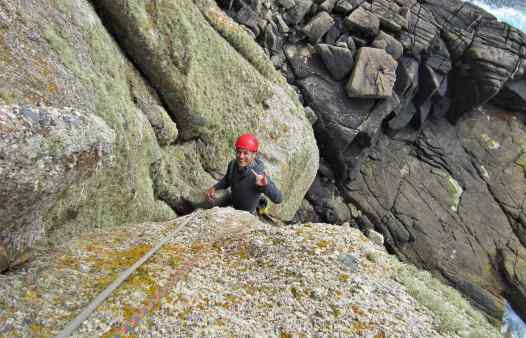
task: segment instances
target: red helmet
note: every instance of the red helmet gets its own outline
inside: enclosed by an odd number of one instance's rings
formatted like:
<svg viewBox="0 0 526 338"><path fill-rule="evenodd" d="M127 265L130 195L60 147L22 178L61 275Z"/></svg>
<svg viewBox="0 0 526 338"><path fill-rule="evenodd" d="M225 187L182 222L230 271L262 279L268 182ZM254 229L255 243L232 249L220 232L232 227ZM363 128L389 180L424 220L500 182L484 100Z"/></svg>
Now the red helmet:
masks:
<svg viewBox="0 0 526 338"><path fill-rule="evenodd" d="M240 148L242 148L248 150L252 152L256 152L258 151L259 143L256 137L250 133L246 133L238 137L238 138L235 143L235 146L236 150Z"/></svg>

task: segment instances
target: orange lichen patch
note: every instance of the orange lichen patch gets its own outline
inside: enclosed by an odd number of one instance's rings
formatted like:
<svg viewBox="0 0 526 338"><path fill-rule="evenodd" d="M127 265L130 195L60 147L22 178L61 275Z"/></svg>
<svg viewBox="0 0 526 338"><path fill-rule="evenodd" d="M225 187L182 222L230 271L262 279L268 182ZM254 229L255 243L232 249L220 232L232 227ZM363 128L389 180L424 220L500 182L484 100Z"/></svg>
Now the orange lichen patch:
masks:
<svg viewBox="0 0 526 338"><path fill-rule="evenodd" d="M349 282L350 276L350 275L345 273L341 273L338 278L339 281L343 283L347 282L348 280Z"/></svg>
<svg viewBox="0 0 526 338"><path fill-rule="evenodd" d="M385 338L386 336L385 332L382 330L381 330L373 337L378 338Z"/></svg>
<svg viewBox="0 0 526 338"><path fill-rule="evenodd" d="M151 246L147 244L142 244L135 247L125 250L121 251L115 251L106 248L106 252L102 252L101 248L97 248L98 250L93 252L98 252L102 254L96 256L98 257L94 257L94 266L99 270L111 270L113 271L117 269L127 268L131 266L150 250Z"/></svg>
<svg viewBox="0 0 526 338"><path fill-rule="evenodd" d="M293 335L287 332L283 331L280 334L280 338L293 338Z"/></svg>
<svg viewBox="0 0 526 338"><path fill-rule="evenodd" d="M109 331L101 336L101 338L117 338L115 337L124 338L137 338L137 336L136 335L131 333L125 332L125 330L120 328L114 328Z"/></svg>
<svg viewBox="0 0 526 338"><path fill-rule="evenodd" d="M157 4L157 0L151 0L146 3L146 10L150 18L150 21L152 25L151 29L157 29L158 13Z"/></svg>
<svg viewBox="0 0 526 338"><path fill-rule="evenodd" d="M34 338L35 337L49 337L52 335L51 334L50 330L41 325L33 323L31 324L30 325L30 330Z"/></svg>
<svg viewBox="0 0 526 338"><path fill-rule="evenodd" d="M352 328L354 332L360 334L358 335L363 335L367 329L367 326L363 323L359 321L355 321L352 326Z"/></svg>
<svg viewBox="0 0 526 338"><path fill-rule="evenodd" d="M351 308L354 313L361 316L365 315L365 312L357 306L353 304L352 306L351 304Z"/></svg>

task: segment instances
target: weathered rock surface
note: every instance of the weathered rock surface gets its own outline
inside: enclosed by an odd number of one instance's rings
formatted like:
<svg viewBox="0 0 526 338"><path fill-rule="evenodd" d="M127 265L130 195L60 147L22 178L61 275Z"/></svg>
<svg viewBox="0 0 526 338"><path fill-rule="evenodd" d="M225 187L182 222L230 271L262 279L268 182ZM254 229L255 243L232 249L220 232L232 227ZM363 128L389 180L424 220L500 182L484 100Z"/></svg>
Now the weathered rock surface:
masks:
<svg viewBox="0 0 526 338"><path fill-rule="evenodd" d="M284 53L287 57L287 80L299 87L305 101L318 116L314 128L321 154L334 170L335 182L329 191L335 190L336 196L347 187L355 187L363 163L381 161L390 153L401 158L392 160L401 167L410 163L425 167L430 160L420 156L401 156L394 147L403 141L391 141L393 149L386 146L379 151L374 148L378 139L386 139L385 133L400 140L412 135L404 146L408 154L421 152L421 145L414 140L424 140L426 135L414 136L432 120L431 125L442 132L447 129L440 120L446 117L454 123L465 115L488 103L494 103L506 110L524 111L526 94L526 34L496 20L486 12L467 2L456 0L392 1L380 0L366 1L342 0L336 2L331 12L327 6L313 7L300 19L299 26L308 22L321 11L332 16L335 23L322 39L323 43L314 52L305 35L295 33L297 28L292 27L288 35L284 36ZM481 244L478 248L469 236L460 237L455 242L470 259L449 260L438 270L431 261L435 251L444 253L442 242L451 242L439 231L428 232L430 243L415 246L412 254L405 253L407 244L401 245L400 254L438 273L453 272L448 278L494 315L499 318L500 300L495 295L504 290L522 290L511 276L503 276L505 257L520 257L524 243L519 240L524 230L516 225L522 214L517 212L516 202L497 202L504 198L497 191L516 190L525 180L508 161L506 166L498 166L509 174L502 182L506 188L479 189L488 206L485 210L473 210L475 220L483 215L514 228L513 232L517 237L511 254L500 244L492 244L492 225L484 222L469 229ZM390 67L389 87L373 81L381 75L378 66L368 70L355 54L351 72L342 66L348 59L348 53L339 53L349 40L362 51L374 47L386 50L399 63ZM422 211L418 220L435 229L446 228L452 222L468 223L473 221L448 219ZM445 196L442 185L425 169L418 180L428 180L425 192L439 199ZM353 218L364 227L388 227L382 223L397 223L389 218L375 218L364 212L360 220ZM415 234L402 227L392 227L392 237L386 236L387 243L393 242L392 238L399 238L401 242L410 241ZM371 193L375 199L391 201L396 193L387 188ZM323 219L325 197L307 199ZM474 155L466 150L458 155L466 164ZM481 182L466 179L458 184L464 189L472 183L479 187ZM468 139L460 138L456 147L469 149ZM480 260L469 253L471 247L473 252L489 258ZM390 170L386 168L374 174L382 177ZM272 12L282 10L269 1ZM352 86L351 77L362 80ZM455 138L454 132L447 132L445 137ZM366 201L359 208L371 208ZM450 150L445 146L442 151L446 155ZM508 197L516 201L515 192ZM345 203L357 197L352 195ZM496 211L487 216L488 210ZM520 312L526 317L526 309ZM508 236L506 231L500 235Z"/></svg>
<svg viewBox="0 0 526 338"><path fill-rule="evenodd" d="M393 89L396 79L396 73L397 63L392 57L382 49L363 47L358 50L356 59L356 64L350 77L346 87L346 91L349 97L359 97L377 99L392 97Z"/></svg>
<svg viewBox="0 0 526 338"><path fill-rule="evenodd" d="M190 212L202 200L206 188L223 175L228 160L234 156L232 145L238 134L249 131L261 138L263 155L269 172L285 195L284 203L271 209L272 214L282 219L292 219L315 175L318 159L312 128L294 91L274 69L272 64L246 31L233 22L210 1L181 1L175 6L168 2L74 0L65 2L45 1L41 2L11 1L0 6L0 69L0 98L7 103L74 107L83 116L99 116L115 134L111 164L98 170L84 180L65 178L60 195L42 195L45 208L35 205L42 213L38 218L27 215L19 229L31 228L34 222L41 224L40 228L63 232L65 236L85 228L151 220L165 220L179 213ZM0 233L12 233L13 224L6 218L0 218ZM19 190L19 196L9 196L14 200L21 200L25 191ZM213 58L202 46L208 46L215 51ZM17 243L8 243L6 251Z"/></svg>
<svg viewBox="0 0 526 338"><path fill-rule="evenodd" d="M326 224L310 224L281 227L266 225L248 213L226 208L214 208L168 222L128 225L115 229L86 233L74 240L50 250L41 249L37 259L26 268L12 273L0 285L0 293L5 296L0 304L0 333L7 335L34 335L53 336L123 270L131 265L174 229L188 221L184 228L142 266L75 331L73 336L91 337L121 335L187 337L205 335L209 337L244 336L330 336L367 337L371 336L448 337L478 336L491 338L499 336L496 330L454 290L441 284L428 273L399 262L382 247L370 241L358 230Z"/></svg>
<svg viewBox="0 0 526 338"><path fill-rule="evenodd" d="M524 262L525 227L524 210L524 197L526 193L525 166L521 161L525 153L526 127L516 116L496 110L492 112L480 112L471 114L460 120L455 128L442 119L428 124L422 132L390 140L383 138L374 157L366 160L357 179L348 189L347 194L373 222L385 237L387 245L399 255L425 268L436 272L473 299L489 313L498 318L503 306L498 295L506 295L517 309L525 311L526 298L524 280L519 268Z"/></svg>
<svg viewBox="0 0 526 338"><path fill-rule="evenodd" d="M84 181L106 166L110 165L116 135L101 118L76 111L70 108L58 109L47 107L34 107L0 106L0 179L2 183L0 189L0 218L5 225L0 230L0 246L5 249L0 254L0 270L4 270L46 233L47 228L44 224L42 218L57 201L69 185Z"/></svg>
<svg viewBox="0 0 526 338"><path fill-rule="evenodd" d="M159 8L148 7L141 0L127 1L94 1L105 21L169 107L183 140L198 138L200 142L170 150L166 149L162 151L163 161L155 165L155 171L161 176L156 181L159 196L177 210L185 210L203 197L202 190L212 182L206 178L210 172L219 177L223 175L228 161L233 157L232 146L237 136L249 130L259 136L269 173L284 193L285 201L282 205L272 207L272 213L283 219L291 219L301 203L302 196L314 177L318 154L309 121L305 117L303 109L295 99L293 91L287 86L256 43L211 1L182 1L175 6L169 3L161 3ZM176 163L171 156L182 156L192 160L183 164ZM204 48L203 44L215 52L212 58ZM294 8L300 11L302 4L299 0ZM126 11L132 3L135 11ZM264 9L256 5L251 10ZM225 45L223 39L227 40L230 44ZM173 42L173 36L180 37Z"/></svg>

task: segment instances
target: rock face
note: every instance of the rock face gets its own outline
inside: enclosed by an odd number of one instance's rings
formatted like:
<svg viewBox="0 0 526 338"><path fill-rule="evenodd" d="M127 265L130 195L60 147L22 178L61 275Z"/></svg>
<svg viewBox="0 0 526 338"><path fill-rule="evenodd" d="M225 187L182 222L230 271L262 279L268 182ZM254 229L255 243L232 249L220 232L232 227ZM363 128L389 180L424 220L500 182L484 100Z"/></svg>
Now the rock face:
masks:
<svg viewBox="0 0 526 338"><path fill-rule="evenodd" d="M46 107L32 107L0 106L0 179L3 183L0 188L0 218L7 226L0 228L0 247L5 249L0 251L0 270L7 268L36 241L42 238L47 230L41 218L57 201L66 188L75 183L81 182L92 176L110 162L113 152L115 134L101 118L69 109L58 110Z"/></svg>
<svg viewBox="0 0 526 338"><path fill-rule="evenodd" d="M38 222L40 228L63 233L65 238L81 229L149 220L166 220L178 214L190 212L203 200L205 190L224 174L228 160L234 157L232 145L239 134L250 131L261 139L263 156L269 172L284 194L285 202L270 209L273 215L282 219L292 219L316 173L318 154L311 126L293 89L289 87L247 32L229 19L210 1L180 1L176 7L167 2L74 0L33 2L14 1L0 5L0 68L0 100L9 104L62 107L75 107L81 119L94 115L103 120L114 134L112 162L80 180L68 177L55 186L53 191L39 196L46 200L16 228L5 218L0 219L1 240L11 233L3 252L18 245L15 234L32 228ZM58 139L57 156L70 139ZM13 200L23 200L26 193L20 189L19 196L10 195ZM211 56L202 46L208 46L216 52ZM68 176L81 175L73 170ZM8 135L0 130L2 140ZM32 154L22 153L16 156L24 157ZM93 144L86 141L78 147Z"/></svg>
<svg viewBox="0 0 526 338"><path fill-rule="evenodd" d="M131 332L138 336L171 336L184 337L204 335L209 337L242 336L359 336L459 337L464 336L499 337L497 330L455 290L440 283L428 273L402 263L386 252L384 248L370 241L358 230L327 224L298 224L282 228L262 223L253 215L228 208L214 208L165 223L134 224L116 229L84 233L77 238L50 251L42 250L28 268L13 272L5 282L0 284L0 292L4 297L0 306L3 316L0 327L5 335L29 336L38 329L39 335L54 336L105 286L177 227L184 229L173 237L100 306L87 319L73 334L85 337L113 336Z"/></svg>
<svg viewBox="0 0 526 338"><path fill-rule="evenodd" d="M525 208L519 202L525 177L513 161L508 160L500 164L472 151L469 137L462 137L462 118L482 106L493 104L502 107L504 111L525 111L526 85L526 34L496 20L493 16L469 3L457 0L391 1L382 0L360 1L343 0L318 6L314 5L294 24L302 27L318 15L331 15L335 23L318 42L311 39L289 22L287 33L279 33L277 37L283 44L282 50L265 49L271 57L284 54L286 60L278 66L286 75L288 81L299 88L304 102L318 115L314 127L321 155L332 169L335 183L326 182L321 169L301 212L302 218L314 209L322 220L327 218L327 210L334 210L336 201L341 201L348 206L360 199L358 209L367 211L350 217L364 229L374 227L385 236L387 244L403 257L434 271L464 291L495 317L500 317L501 303L498 294L524 302L523 277L511 268L510 258L520 266L524 248L522 214ZM395 213L398 185L390 186L390 180L381 181L393 170L386 165L372 174L371 180L378 180L383 188L372 191L371 182L362 183L367 166L392 158L399 168L416 168L422 186L414 189L410 205ZM450 153L450 147L422 146L430 130L435 130L434 137L446 143L455 140L456 158L468 168L470 161L481 162L487 161L509 174L489 176L500 177L501 188L481 181L475 169L464 169L470 174L454 171L454 159L432 161L421 154L439 151L441 156ZM272 15L265 15L265 10L277 14L291 11L295 5L285 8L281 2L255 1L267 5L256 15L268 25L272 25ZM415 231L408 230L415 219L430 228L424 240L414 245ZM428 194L449 208L447 213L436 213L434 204L419 194ZM476 189L485 208L473 209L473 197L463 199ZM380 200L387 216L377 216L370 210L375 208L372 200ZM506 229L493 241L496 223ZM510 134L516 133L511 125L499 125ZM441 264L433 262L436 255L444 257ZM414 207L424 200L428 209ZM404 148L404 154L420 154L416 156L398 154L400 147ZM506 199L501 191L513 191ZM448 230L451 224L463 230ZM521 314L526 317L526 310L522 305ZM521 152L515 152L516 159L522 157ZM447 125L445 118L458 127ZM506 247L507 239L514 243ZM377 150L378 139L383 141Z"/></svg>
<svg viewBox="0 0 526 338"><path fill-rule="evenodd" d="M358 178L346 193L381 231L389 248L402 257L437 273L467 294L493 316L498 317L502 307L498 294L508 297L516 308L523 312L526 299L524 277L520 267L524 265L525 225L523 201L526 194L525 165L524 165L526 130L523 123L516 116L498 111L471 113L459 121L456 128L450 125L443 119L427 125L421 132L394 139L382 138L374 156L364 162Z"/></svg>

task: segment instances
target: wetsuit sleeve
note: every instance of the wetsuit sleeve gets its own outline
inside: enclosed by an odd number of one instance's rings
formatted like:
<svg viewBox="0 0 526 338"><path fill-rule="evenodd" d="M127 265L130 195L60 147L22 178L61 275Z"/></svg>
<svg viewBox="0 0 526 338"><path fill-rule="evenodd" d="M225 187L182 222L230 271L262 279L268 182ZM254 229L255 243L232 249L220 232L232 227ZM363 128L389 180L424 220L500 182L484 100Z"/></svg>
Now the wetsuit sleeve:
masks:
<svg viewBox="0 0 526 338"><path fill-rule="evenodd" d="M226 174L225 174L223 178L217 182L214 186L217 189L225 189L229 187L230 187L230 179L229 179L231 168L232 163L231 161L228 165Z"/></svg>
<svg viewBox="0 0 526 338"><path fill-rule="evenodd" d="M282 194L278 189L270 177L266 177L268 178L268 183L266 187L262 187L258 188L258 190L266 195L273 203L278 204L282 202Z"/></svg>

